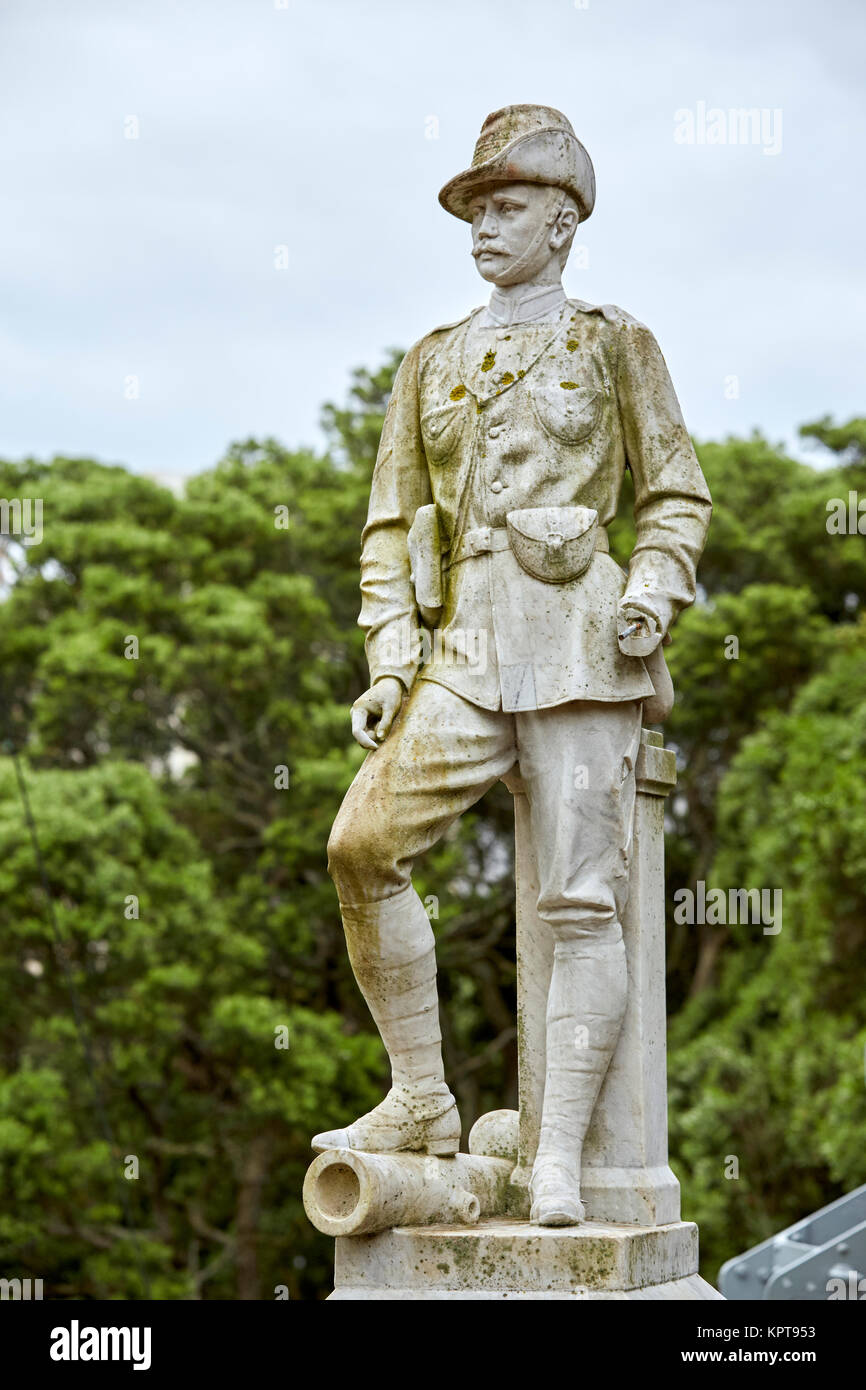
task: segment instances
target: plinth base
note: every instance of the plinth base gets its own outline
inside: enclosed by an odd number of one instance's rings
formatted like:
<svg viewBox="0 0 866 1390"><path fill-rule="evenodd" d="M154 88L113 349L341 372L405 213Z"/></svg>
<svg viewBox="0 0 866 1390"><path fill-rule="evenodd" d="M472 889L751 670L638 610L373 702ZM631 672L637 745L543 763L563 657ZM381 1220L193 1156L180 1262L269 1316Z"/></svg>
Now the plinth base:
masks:
<svg viewBox="0 0 866 1390"><path fill-rule="evenodd" d="M698 1233L696 1224L680 1222L652 1228L591 1222L571 1228L542 1228L524 1221L494 1218L470 1227L455 1225L399 1227L368 1236L337 1238L335 1288L330 1298L376 1300L466 1299L703 1300L723 1297L698 1275Z"/></svg>

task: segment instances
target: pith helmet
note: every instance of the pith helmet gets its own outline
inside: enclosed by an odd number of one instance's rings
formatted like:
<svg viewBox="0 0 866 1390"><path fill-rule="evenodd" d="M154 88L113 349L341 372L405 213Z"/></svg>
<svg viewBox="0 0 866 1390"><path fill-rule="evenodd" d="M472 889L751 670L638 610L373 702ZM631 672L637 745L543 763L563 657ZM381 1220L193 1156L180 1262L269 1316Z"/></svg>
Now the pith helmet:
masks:
<svg viewBox="0 0 866 1390"><path fill-rule="evenodd" d="M475 149L471 167L448 182L439 193L439 201L446 210L465 221L472 221L469 206L478 186L500 182L531 182L557 186L568 192L576 201L581 222L590 216L595 202L595 175L589 155L576 136L568 119L556 109L541 105L520 104L505 107L490 114L484 122Z"/></svg>

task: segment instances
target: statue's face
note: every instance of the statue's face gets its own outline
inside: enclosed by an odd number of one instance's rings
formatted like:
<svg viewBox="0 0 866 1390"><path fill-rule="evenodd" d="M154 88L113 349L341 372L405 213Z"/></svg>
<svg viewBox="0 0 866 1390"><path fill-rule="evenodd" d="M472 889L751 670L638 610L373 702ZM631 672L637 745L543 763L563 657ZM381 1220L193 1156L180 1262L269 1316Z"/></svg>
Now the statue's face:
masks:
<svg viewBox="0 0 866 1390"><path fill-rule="evenodd" d="M473 255L478 271L486 281L503 285L531 280L555 254L564 239L552 225L548 237L541 235L552 207L558 196L558 190L547 185L520 182L497 185L480 190L470 209L472 216ZM538 243L535 252L521 268L516 280L512 279L510 271L514 263L532 246L534 241Z"/></svg>

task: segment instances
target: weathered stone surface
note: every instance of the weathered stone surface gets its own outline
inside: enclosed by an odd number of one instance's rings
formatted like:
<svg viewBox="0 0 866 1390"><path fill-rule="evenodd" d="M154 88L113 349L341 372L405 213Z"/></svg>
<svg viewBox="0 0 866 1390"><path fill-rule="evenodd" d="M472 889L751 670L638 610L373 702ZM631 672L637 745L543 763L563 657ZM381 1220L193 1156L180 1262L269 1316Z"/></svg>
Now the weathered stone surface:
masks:
<svg viewBox="0 0 866 1390"><path fill-rule="evenodd" d="M394 1290L365 1290L342 1288L329 1295L329 1300L421 1301L438 1300L487 1301L495 1300L528 1301L566 1300L579 1301L681 1301L718 1300L723 1296L698 1274L686 1278L631 1291L578 1289L570 1293L546 1292L524 1292L471 1290L461 1291L438 1290L424 1291L410 1289Z"/></svg>
<svg viewBox="0 0 866 1390"><path fill-rule="evenodd" d="M507 1109L503 1109L485 1113L473 1125L468 1138L468 1148L470 1153L506 1159L511 1159L512 1165L517 1162L519 1143L519 1112Z"/></svg>
<svg viewBox="0 0 866 1390"><path fill-rule="evenodd" d="M450 1225L392 1229L375 1236L337 1241L335 1299L471 1297L616 1298L629 1296L707 1298L719 1296L697 1276L697 1227L689 1222L651 1228L595 1223L557 1230L514 1220L489 1219L472 1228Z"/></svg>
<svg viewBox="0 0 866 1390"><path fill-rule="evenodd" d="M581 1188L589 1219L655 1225L680 1219L679 1183L668 1165L667 1134L663 797L676 785L674 752L663 747L662 734L644 730L636 770L636 796L629 896L622 920L629 979L628 999L621 1032L593 1114L584 1149ZM513 1180L519 1186L527 1186L538 1143L546 1070L546 1004L553 959L553 942L537 912L538 876L523 780L515 772L504 780L515 796L520 1106L520 1156Z"/></svg>
<svg viewBox="0 0 866 1390"><path fill-rule="evenodd" d="M460 1153L448 1159L408 1154L379 1154L340 1149L319 1154L305 1177L303 1197L306 1214L314 1226L325 1234L337 1237L357 1236L399 1225L452 1221L474 1224L481 1216L505 1211L512 1161Z"/></svg>

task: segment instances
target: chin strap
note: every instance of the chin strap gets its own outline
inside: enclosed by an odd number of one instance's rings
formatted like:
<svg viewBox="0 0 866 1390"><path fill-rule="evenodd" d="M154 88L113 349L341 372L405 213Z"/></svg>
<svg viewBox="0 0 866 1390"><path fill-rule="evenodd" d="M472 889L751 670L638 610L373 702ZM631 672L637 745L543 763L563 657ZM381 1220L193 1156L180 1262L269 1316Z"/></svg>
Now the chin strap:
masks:
<svg viewBox="0 0 866 1390"><path fill-rule="evenodd" d="M563 190L557 190L558 194L556 202L524 251L511 266L507 273L507 278L502 278L496 283L507 286L519 283L522 273L535 256L549 234L549 229L555 222L564 204L566 195Z"/></svg>

